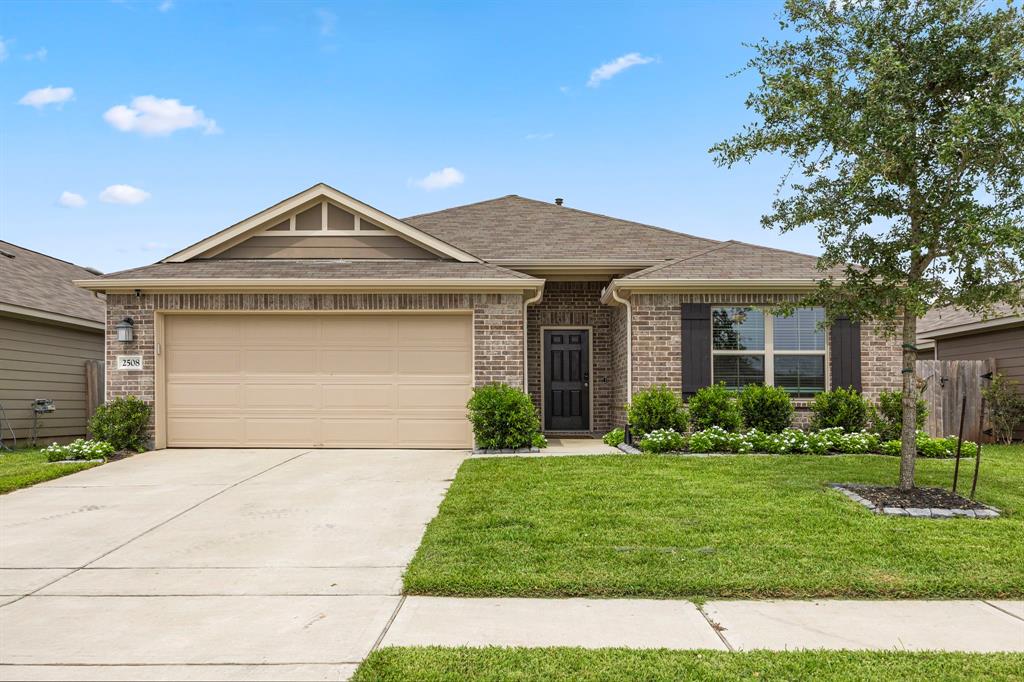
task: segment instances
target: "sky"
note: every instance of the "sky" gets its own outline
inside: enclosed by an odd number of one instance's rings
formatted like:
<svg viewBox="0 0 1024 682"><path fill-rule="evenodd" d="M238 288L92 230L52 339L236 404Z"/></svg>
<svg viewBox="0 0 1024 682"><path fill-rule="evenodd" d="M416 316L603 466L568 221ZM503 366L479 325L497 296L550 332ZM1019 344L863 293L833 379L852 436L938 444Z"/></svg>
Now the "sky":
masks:
<svg viewBox="0 0 1024 682"><path fill-rule="evenodd" d="M394 2L220 2L194 1L25 3L8 1L0 5L0 239L107 272L151 263L321 181L398 218L510 194L549 201L563 196L565 205L716 239L732 239L819 254L813 230L784 235L762 230L758 218L769 209L786 162L770 157L730 169L716 167L707 149L753 120L743 101L757 80L749 72L732 77L752 54L746 43L777 35L777 2L564 3ZM553 258L568 247L552 235Z"/></svg>

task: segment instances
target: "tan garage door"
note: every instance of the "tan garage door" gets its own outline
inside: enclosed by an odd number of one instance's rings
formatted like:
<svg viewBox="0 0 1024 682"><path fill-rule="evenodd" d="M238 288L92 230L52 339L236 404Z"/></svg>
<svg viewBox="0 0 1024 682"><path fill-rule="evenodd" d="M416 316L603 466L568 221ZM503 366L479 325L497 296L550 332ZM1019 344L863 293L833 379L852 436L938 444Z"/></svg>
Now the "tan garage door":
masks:
<svg viewBox="0 0 1024 682"><path fill-rule="evenodd" d="M472 350L471 317L467 314L269 314L167 315L164 324L166 420L167 444L171 447L373 447L460 448L471 446L471 431L465 415L472 382Z"/></svg>

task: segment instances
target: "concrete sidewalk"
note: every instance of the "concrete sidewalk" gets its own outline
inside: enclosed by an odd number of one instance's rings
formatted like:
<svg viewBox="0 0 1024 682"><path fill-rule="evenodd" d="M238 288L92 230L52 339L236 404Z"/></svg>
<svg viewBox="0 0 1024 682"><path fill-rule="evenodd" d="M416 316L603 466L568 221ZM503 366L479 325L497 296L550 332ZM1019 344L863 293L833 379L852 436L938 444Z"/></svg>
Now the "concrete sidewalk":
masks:
<svg viewBox="0 0 1024 682"><path fill-rule="evenodd" d="M407 596L382 641L381 646L558 646L741 650L760 649L783 650L807 648L898 650L932 650L973 652L1024 651L1024 601L865 601L843 600L793 601L711 601L700 608L685 600L591 599L467 599Z"/></svg>

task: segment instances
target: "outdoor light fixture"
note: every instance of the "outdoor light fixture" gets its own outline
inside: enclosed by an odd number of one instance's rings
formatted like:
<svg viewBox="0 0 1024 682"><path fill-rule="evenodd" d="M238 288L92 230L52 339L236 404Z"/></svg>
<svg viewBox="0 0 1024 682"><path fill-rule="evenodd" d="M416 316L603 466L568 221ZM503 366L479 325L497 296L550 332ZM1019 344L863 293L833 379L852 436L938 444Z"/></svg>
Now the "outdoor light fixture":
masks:
<svg viewBox="0 0 1024 682"><path fill-rule="evenodd" d="M117 338L119 342L126 343L133 341L133 336L134 322L130 317L126 317L115 326L117 333Z"/></svg>

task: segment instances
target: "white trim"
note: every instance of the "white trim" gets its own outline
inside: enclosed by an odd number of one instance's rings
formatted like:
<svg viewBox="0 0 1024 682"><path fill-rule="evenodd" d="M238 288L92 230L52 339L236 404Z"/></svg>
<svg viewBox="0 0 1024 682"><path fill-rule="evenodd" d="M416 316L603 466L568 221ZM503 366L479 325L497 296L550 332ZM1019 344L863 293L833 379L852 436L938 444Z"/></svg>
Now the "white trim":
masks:
<svg viewBox="0 0 1024 682"><path fill-rule="evenodd" d="M15 317L53 323L65 326L76 327L94 330L105 330L105 323L37 309L0 302L0 313L5 313Z"/></svg>
<svg viewBox="0 0 1024 682"><path fill-rule="evenodd" d="M323 183L319 183L310 188L165 258L162 262L183 262L199 257L218 246L235 239L279 217L287 214L319 198L326 198L356 214L363 214L371 220L405 237L424 248L440 255L447 256L461 262L482 262L478 258L378 210ZM290 219L290 227L294 230L294 215Z"/></svg>
<svg viewBox="0 0 1024 682"><path fill-rule="evenodd" d="M589 325L552 325L539 327L539 340L541 351L540 376L541 412L542 432L560 433L565 431L548 430L546 422L545 401L545 360L546 356L544 338L546 330L579 330L587 332L588 368L588 432L593 432L593 403L594 395L593 386L594 382L593 359L593 327Z"/></svg>
<svg viewBox="0 0 1024 682"><path fill-rule="evenodd" d="M606 289L606 293L602 297L602 302L607 303L614 291L623 290L639 293L662 293L669 292L692 293L729 293L733 292L768 293L807 293L815 290L819 280L813 279L746 279L740 278L718 279L630 279L620 278L612 281Z"/></svg>

